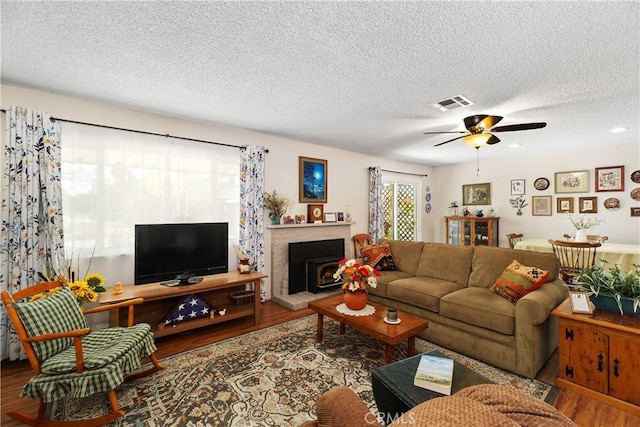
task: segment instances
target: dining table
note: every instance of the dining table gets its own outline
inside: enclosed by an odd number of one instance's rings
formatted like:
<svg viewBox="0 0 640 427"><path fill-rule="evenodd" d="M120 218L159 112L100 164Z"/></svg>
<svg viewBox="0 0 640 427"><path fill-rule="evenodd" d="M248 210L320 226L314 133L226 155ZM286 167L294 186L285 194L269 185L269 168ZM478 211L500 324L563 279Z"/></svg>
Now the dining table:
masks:
<svg viewBox="0 0 640 427"><path fill-rule="evenodd" d="M640 266L640 244L601 243L603 244L596 249L596 267L601 266L606 268L610 268L616 265L623 271L630 272L635 270L634 264ZM552 246L547 239L525 239L516 243L514 249L527 250L541 252L553 252ZM606 260L606 264L601 261Z"/></svg>

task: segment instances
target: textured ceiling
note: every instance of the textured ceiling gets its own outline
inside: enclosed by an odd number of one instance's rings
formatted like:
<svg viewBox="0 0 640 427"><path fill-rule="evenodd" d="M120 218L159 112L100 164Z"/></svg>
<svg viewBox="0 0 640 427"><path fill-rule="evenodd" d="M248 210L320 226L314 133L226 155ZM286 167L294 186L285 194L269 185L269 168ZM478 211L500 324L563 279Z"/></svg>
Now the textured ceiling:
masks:
<svg viewBox="0 0 640 427"><path fill-rule="evenodd" d="M459 140L440 147L432 147L453 135L425 135L421 132L464 130L462 118L481 113L505 116L500 125L547 121L546 129L497 134L503 142L481 149L481 159L521 156L638 141L640 115L639 84L640 2L461 2L9 2L1 2L1 83L107 102L137 109L209 123L227 125L395 159L435 165L474 161L477 153ZM428 106L433 102L460 94L469 97L476 105L445 113ZM627 127L625 134L611 134L610 128ZM508 146L512 143L522 144L517 150Z"/></svg>

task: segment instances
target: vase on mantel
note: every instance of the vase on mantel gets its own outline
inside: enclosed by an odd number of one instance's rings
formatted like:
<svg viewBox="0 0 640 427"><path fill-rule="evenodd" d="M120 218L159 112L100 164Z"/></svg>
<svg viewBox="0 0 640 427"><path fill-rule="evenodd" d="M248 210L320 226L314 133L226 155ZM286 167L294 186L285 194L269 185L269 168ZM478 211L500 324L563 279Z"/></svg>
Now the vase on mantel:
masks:
<svg viewBox="0 0 640 427"><path fill-rule="evenodd" d="M346 291L343 298L345 304L349 309L354 310L360 310L364 308L367 304L368 299L366 291L358 291L354 292Z"/></svg>
<svg viewBox="0 0 640 427"><path fill-rule="evenodd" d="M271 219L272 225L280 225L282 216L281 214L279 215L273 212L269 214L269 218Z"/></svg>
<svg viewBox="0 0 640 427"><path fill-rule="evenodd" d="M586 242L587 240L586 236L587 234L587 230L585 229L577 229L576 232L574 239L577 242Z"/></svg>

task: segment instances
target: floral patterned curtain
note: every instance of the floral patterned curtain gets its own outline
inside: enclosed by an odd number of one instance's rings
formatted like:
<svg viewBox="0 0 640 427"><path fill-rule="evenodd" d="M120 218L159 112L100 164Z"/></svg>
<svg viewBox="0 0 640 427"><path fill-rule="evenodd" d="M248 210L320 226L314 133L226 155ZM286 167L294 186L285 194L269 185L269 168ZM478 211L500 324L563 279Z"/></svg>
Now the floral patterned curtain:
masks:
<svg viewBox="0 0 640 427"><path fill-rule="evenodd" d="M381 167L369 167L370 174L369 185L369 227L368 231L372 238L372 242L377 242L384 237L384 223L383 200L383 189L382 174Z"/></svg>
<svg viewBox="0 0 640 427"><path fill-rule="evenodd" d="M6 126L3 138L3 158L1 196L2 200L0 250L0 289L13 293L43 280L41 274L53 278L59 272L64 272L64 254L62 220L62 195L60 179L61 169L61 144L59 123L51 120L50 114L12 106L6 113ZM1 357L13 360L26 357L12 328L3 307L0 313L0 327Z"/></svg>
<svg viewBox="0 0 640 427"><path fill-rule="evenodd" d="M266 150L263 146L247 146L240 149L241 166L240 175L240 222L239 243L243 254L249 257L249 262L257 272L264 272L264 246L263 221L264 211L263 206L265 158ZM266 300L266 290L261 285L260 299L262 303Z"/></svg>

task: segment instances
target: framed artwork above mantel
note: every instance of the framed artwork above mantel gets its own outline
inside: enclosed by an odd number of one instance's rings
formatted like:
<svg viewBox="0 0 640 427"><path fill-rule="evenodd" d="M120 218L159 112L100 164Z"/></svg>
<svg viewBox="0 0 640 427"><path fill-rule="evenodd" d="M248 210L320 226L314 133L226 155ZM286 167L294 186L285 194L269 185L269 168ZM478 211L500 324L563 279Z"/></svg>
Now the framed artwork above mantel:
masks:
<svg viewBox="0 0 640 427"><path fill-rule="evenodd" d="M327 203L327 168L328 164L327 160L299 156L299 203Z"/></svg>

